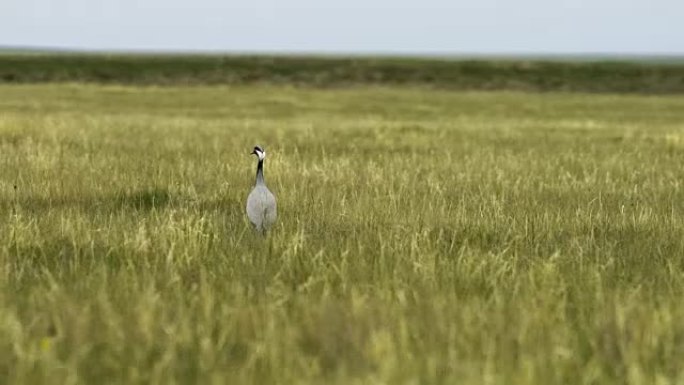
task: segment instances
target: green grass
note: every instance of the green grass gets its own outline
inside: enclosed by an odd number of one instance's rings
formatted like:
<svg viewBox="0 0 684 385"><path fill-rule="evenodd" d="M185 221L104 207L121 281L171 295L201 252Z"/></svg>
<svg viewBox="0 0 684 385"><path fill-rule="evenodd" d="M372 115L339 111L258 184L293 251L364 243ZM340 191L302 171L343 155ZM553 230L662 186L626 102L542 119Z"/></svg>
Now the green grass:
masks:
<svg viewBox="0 0 684 385"><path fill-rule="evenodd" d="M684 185L684 97L436 91L417 88L358 87L353 89L321 90L268 86L147 88L63 84L59 85L0 85L0 384L247 384L671 384L684 382ZM266 241L254 235L247 222L243 207L254 177L255 159L247 154L256 143L267 148L266 178L279 203L279 222Z"/></svg>
<svg viewBox="0 0 684 385"><path fill-rule="evenodd" d="M353 86L382 85L386 86L405 85L455 90L565 91L603 93L684 94L684 62L675 57L647 60L623 58L562 58L479 58L468 59L353 57L199 55L61 54L54 53L36 54L0 53L0 83L85 82L106 84L149 85L240 85L251 84L292 85L319 88L335 88Z"/></svg>

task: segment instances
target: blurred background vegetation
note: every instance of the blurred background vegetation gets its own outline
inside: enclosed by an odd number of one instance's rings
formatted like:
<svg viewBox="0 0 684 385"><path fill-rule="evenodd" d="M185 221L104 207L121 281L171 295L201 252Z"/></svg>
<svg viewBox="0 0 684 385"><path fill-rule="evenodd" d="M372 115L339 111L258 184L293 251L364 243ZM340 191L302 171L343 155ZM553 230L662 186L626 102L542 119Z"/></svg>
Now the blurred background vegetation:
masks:
<svg viewBox="0 0 684 385"><path fill-rule="evenodd" d="M357 85L409 85L461 90L571 91L613 93L646 93L663 94L684 92L684 63L681 59L664 57L645 58L615 57L542 58L482 58L476 59L434 58L288 56L254 56L83 54L50 53L40 54L6 52L0 55L0 83L89 82L151 85L214 84L249 84L253 83L286 84L301 86L334 87Z"/></svg>

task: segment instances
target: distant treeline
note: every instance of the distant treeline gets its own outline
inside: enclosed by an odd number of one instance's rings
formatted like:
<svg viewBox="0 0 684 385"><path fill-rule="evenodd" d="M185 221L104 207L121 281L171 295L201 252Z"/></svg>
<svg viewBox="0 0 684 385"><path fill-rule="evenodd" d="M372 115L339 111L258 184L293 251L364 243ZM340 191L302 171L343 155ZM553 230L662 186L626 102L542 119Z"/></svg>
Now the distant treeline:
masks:
<svg viewBox="0 0 684 385"><path fill-rule="evenodd" d="M684 93L684 62L660 63L654 62L519 60L475 60L404 58L263 56L154 55L0 54L0 83L77 82L113 83L149 85L220 84L238 84L265 83L320 87L334 87L370 84L379 85L413 85L448 89L471 90L577 91L586 92L643 93Z"/></svg>

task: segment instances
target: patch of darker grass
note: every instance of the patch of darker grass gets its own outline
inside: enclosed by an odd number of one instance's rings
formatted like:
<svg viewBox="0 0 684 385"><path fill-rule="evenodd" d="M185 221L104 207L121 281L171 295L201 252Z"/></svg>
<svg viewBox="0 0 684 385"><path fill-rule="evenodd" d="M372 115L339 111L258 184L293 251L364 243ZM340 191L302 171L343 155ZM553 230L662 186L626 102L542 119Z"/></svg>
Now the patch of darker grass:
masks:
<svg viewBox="0 0 684 385"><path fill-rule="evenodd" d="M121 206L134 208L138 210L149 210L163 207L169 204L171 200L171 194L165 189L154 188L152 189L139 190L130 192L124 192L117 195L116 202Z"/></svg>

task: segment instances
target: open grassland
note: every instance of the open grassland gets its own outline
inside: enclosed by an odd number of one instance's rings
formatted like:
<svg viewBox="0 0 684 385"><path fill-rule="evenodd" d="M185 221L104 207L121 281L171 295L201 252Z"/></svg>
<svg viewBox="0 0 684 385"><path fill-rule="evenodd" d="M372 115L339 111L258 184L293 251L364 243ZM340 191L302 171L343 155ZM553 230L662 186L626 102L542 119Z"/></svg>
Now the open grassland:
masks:
<svg viewBox="0 0 684 385"><path fill-rule="evenodd" d="M146 88L65 84L0 86L0 384L226 384L230 383L293 384L668 384L684 382L684 185L684 97L454 92L410 88L300 89L274 86ZM266 241L254 235L245 220L244 203L254 178L255 159L247 154L256 143L267 148L266 179L279 201L279 223Z"/></svg>
<svg viewBox="0 0 684 385"><path fill-rule="evenodd" d="M570 61L553 60L549 58L463 58L337 57L293 56L186 55L62 54L13 54L0 52L0 83L83 82L106 84L151 85L239 85L252 84L291 85L330 88L346 87L352 85L382 85L386 86L405 85L455 90L573 91L599 93L683 94L684 90L684 58L657 59L599 58Z"/></svg>

